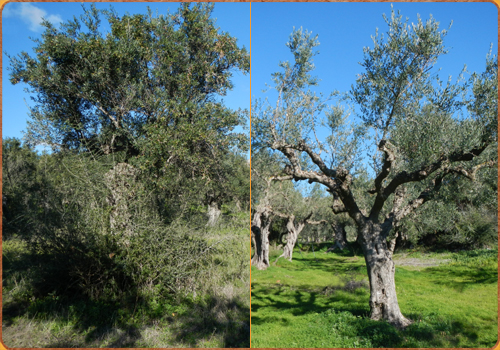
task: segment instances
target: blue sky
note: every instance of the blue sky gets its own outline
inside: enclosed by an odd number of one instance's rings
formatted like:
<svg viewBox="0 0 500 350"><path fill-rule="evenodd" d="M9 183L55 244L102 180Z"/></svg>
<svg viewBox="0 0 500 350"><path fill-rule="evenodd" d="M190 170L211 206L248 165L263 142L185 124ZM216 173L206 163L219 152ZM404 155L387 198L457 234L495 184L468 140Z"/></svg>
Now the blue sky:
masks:
<svg viewBox="0 0 500 350"><path fill-rule="evenodd" d="M329 92L334 90L347 91L355 81L356 75L362 72L362 67L358 64L363 58L363 46L374 47L371 37L379 27L379 33L384 33L387 28L382 16L383 12L390 17L392 3L252 3L252 97L262 96L261 90L265 87L265 83L271 84L271 73L278 71L278 61L292 60L289 50L285 45L294 26L298 28L302 27L319 35L319 54L314 59L316 69L314 74L320 78L320 91ZM483 71L485 67L485 58L493 42L493 53L497 53L498 49L497 7L491 3L393 3L395 11L400 10L404 18L408 17L410 22L417 22L418 13L424 22L431 14L439 22L442 29L447 29L452 20L453 24L445 40L445 45L450 48L449 54L441 57L436 66L442 68L440 75L445 81L450 74L456 78L465 63L471 71Z"/></svg>
<svg viewBox="0 0 500 350"><path fill-rule="evenodd" d="M5 52L12 56L16 55L22 51L32 54L32 49L35 45L28 37L38 38L43 30L39 23L43 17L55 24L71 19L75 16L79 17L83 12L81 3L69 3L32 2L28 3L7 3L2 12L2 44L3 68L2 87L3 92L2 113L3 137L22 137L22 130L25 130L28 117L28 110L25 101L30 104L29 95L23 91L27 85L19 84L14 86L9 82L8 61ZM222 31L228 32L238 39L238 44L250 50L250 3L216 3L212 17L217 19L217 24ZM234 89L223 99L230 108L249 108L250 100L250 77L237 71L233 77ZM111 4L120 16L127 12L131 14L140 13L146 14L148 5L155 13L156 9L160 13L174 12L177 7L177 3L135 3L115 2L113 3L96 3L97 8L104 8L108 9Z"/></svg>
<svg viewBox="0 0 500 350"><path fill-rule="evenodd" d="M347 91L362 68L359 64L363 56L362 47L372 45L371 37L378 26L380 33L387 29L381 13L391 14L391 3L252 3L252 97L262 96L261 90L265 88L265 83L271 83L271 73L277 71L279 60L289 60L290 56L285 44L293 27L302 27L319 35L319 55L315 57L316 75L321 79L319 90L327 93L333 90ZM494 53L498 51L497 7L491 3L394 3L394 7L412 22L417 21L417 12L425 21L431 13L445 29L453 19L453 23L445 42L451 52L439 60L436 66L443 68L440 74L445 81L449 74L456 77L465 63L472 72L484 70L485 57L492 42ZM31 3L7 3L2 13L3 37L2 51L14 55L23 50L30 52L34 45L28 37L39 37L41 29L38 24L42 16L56 23L82 14L81 3ZM24 93L22 85L12 86L8 80L8 59L3 53L3 137L21 137L21 131L25 128L28 111L24 101L30 102L28 94ZM250 49L250 23L248 3L216 3L214 15L220 28L238 38L238 43ZM236 88L223 100L232 108L249 108L250 78L237 72L233 79ZM177 7L176 3L124 3L114 2L113 7L120 13L145 13L147 6L164 13ZM98 8L108 8L111 3L97 3Z"/></svg>
<svg viewBox="0 0 500 350"><path fill-rule="evenodd" d="M320 79L319 86L312 89L325 95L333 91L348 92L355 81L357 75L363 72L363 68L359 63L364 59L363 47L373 47L372 35L376 35L376 28L381 35L389 29L383 18L384 12L390 19L391 11L391 3L252 3L252 98L268 98L271 105L275 104L276 95L273 90L263 93L267 83L272 86L271 74L280 70L278 65L280 61L293 61L293 56L285 45L293 28L302 28L318 35L320 44L317 48L320 53L313 58L316 69L312 74ZM491 45L493 54L498 53L497 7L491 3L412 3L404 3L398 2L393 4L394 10L400 12L404 19L408 17L410 23L418 21L418 13L424 23L431 14L440 24L440 29L447 29L452 21L454 21L445 39L445 45L449 50L448 54L440 57L435 66L435 73L441 67L439 75L442 81L446 82L450 74L455 82L465 63L470 72L481 72L485 70L486 57ZM319 130L318 135L321 140L326 136L326 131ZM369 166L368 173L374 173Z"/></svg>

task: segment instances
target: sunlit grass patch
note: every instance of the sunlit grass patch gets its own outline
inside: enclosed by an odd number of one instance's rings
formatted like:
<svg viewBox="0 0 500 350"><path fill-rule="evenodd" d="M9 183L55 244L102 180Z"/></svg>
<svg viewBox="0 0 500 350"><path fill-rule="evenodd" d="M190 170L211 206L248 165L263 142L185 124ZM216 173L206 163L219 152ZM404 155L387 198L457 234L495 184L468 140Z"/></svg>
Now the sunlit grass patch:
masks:
<svg viewBox="0 0 500 350"><path fill-rule="evenodd" d="M385 322L369 320L369 292L364 258L343 253L305 252L300 253L296 250L293 263L282 259L263 272L252 268L252 347L366 347L492 347L497 341L497 257L493 253L470 252L421 254L412 258L450 261L444 264L416 269L409 266L396 266L396 282L399 304L404 315L415 322L404 330L398 330ZM474 268L474 262L479 262L480 268Z"/></svg>

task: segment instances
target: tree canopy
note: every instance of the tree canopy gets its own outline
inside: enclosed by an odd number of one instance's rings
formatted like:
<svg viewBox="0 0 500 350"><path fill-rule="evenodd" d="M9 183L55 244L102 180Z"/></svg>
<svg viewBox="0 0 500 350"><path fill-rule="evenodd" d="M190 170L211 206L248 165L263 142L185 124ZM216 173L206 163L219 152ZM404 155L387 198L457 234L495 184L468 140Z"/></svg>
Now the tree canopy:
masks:
<svg viewBox="0 0 500 350"><path fill-rule="evenodd" d="M217 153L241 144L246 137L233 131L241 123L245 113L226 108L220 99L232 87L231 76L235 70L249 72L249 55L245 48L238 47L236 39L218 28L211 16L213 4L192 4L184 3L175 14L156 15L152 13L118 16L113 10L103 11L91 6L80 19L74 18L57 29L48 21L43 22L45 30L40 39L35 40L35 57L23 51L18 57L10 57L10 80L13 84L27 83L35 105L32 109L25 138L30 145L45 144L56 150L73 150L120 154L126 159L137 157L144 168L183 167L202 175L208 172L209 165ZM111 28L110 33L104 33L100 25L104 16Z"/></svg>

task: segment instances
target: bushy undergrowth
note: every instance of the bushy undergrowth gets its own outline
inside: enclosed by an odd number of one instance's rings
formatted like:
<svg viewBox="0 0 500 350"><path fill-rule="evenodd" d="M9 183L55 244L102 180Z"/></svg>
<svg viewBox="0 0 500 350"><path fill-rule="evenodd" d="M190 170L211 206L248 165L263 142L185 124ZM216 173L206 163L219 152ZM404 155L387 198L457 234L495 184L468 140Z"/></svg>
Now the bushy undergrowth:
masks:
<svg viewBox="0 0 500 350"><path fill-rule="evenodd" d="M493 267L498 263L498 250L488 250L480 249L478 250L466 250L457 252L452 255L452 264L457 265L464 266L472 268L484 267L488 266Z"/></svg>
<svg viewBox="0 0 500 350"><path fill-rule="evenodd" d="M36 165L36 191L21 193L22 205L9 207L10 213L19 218L3 236L4 320L4 341L10 346L46 347L129 346L161 347L172 346L208 346L212 347L249 346L249 291L248 212L227 206L218 226L206 227L205 212L187 213L191 201L200 199L190 197L170 199L129 166L123 165L125 175L111 175L110 169L117 172L116 159L92 159L83 155L41 156ZM168 328L157 341L152 337L145 341L143 334ZM32 335L24 339L15 339L16 326ZM68 326L78 336L74 339L67 334ZM175 212L172 208L176 200L179 204ZM120 341L111 340L118 333ZM64 342L53 342L59 336ZM13 193L8 186L6 194ZM167 209L171 215L164 215Z"/></svg>
<svg viewBox="0 0 500 350"><path fill-rule="evenodd" d="M4 340L8 346L47 347L78 347L99 346L122 347L249 347L249 260L247 220L242 216L225 223L220 227L201 231L190 230L190 235L198 235L197 239L203 242L205 249L204 266L191 274L190 278L167 279L177 289L175 293L163 283L161 274L173 268L160 266L158 271L153 272L143 269L144 275L137 275L138 281L132 280L127 293L112 294L109 286L104 294L97 295L83 294L79 296L68 293L69 289L49 290L44 295L36 287L46 275L40 276L33 261L40 261L30 253L25 242L14 236L3 242L4 280L4 333ZM111 259L119 267L132 262L136 264L152 268L153 258L148 255L137 261L130 256L122 256L123 260ZM16 334L20 332L29 332L29 337L19 338ZM176 250L171 247L164 254L174 254ZM156 250L163 248L157 244Z"/></svg>

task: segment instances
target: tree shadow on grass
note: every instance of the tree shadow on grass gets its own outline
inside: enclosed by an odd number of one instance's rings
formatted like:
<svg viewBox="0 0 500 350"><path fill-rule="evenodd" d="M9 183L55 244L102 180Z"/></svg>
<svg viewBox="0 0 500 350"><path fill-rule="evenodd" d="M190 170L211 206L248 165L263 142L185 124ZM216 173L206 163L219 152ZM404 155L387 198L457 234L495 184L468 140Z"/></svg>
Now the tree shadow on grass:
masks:
<svg viewBox="0 0 500 350"><path fill-rule="evenodd" d="M369 311L368 307L369 291L363 288L355 288L349 291L337 286L327 286L322 290L316 286L301 285L300 287L289 285L268 283L252 285L252 309L257 315L252 314L252 324L261 325L277 322L287 326L289 322L285 317L290 315L299 316L310 314L324 314L334 309L336 313L346 312L349 316L350 332L346 337L353 336L365 339L370 339L373 347L384 347L391 348L406 347L478 347L478 345L488 344L489 339L479 339L477 327L471 324L467 324L452 317L443 317L433 314L408 314L407 317L415 322L402 331L385 322L369 320ZM443 284L461 290L469 285L474 285L478 283L497 283L497 270L480 268L476 270L468 269L460 269L441 266L426 269L423 273L428 274L436 284ZM320 263L311 262L307 267L313 266ZM337 266L348 266L336 262ZM333 318L331 322L341 322ZM345 271L353 271L349 267ZM324 302L327 296L329 301ZM493 342L488 346L494 346ZM320 297L324 298L321 303Z"/></svg>
<svg viewBox="0 0 500 350"><path fill-rule="evenodd" d="M322 289L315 286L303 286L291 289L286 286L280 286L279 288L267 287L257 287L252 293L252 312L256 312L262 309L270 308L280 310L280 313L296 316L301 316L312 313L321 313L332 308L334 304L336 310L349 312L356 316L366 316L368 313L368 301L369 295L366 287L363 286L347 291L345 286L329 286ZM252 324L263 324L275 321L275 316L261 317L252 315ZM320 297L324 300L321 304L316 301Z"/></svg>
<svg viewBox="0 0 500 350"><path fill-rule="evenodd" d="M176 340L192 347L199 347L203 341L209 342L214 338L222 340L224 348L250 348L250 311L248 305L234 297L221 296L213 294L193 304L189 314L181 315L174 326L176 330Z"/></svg>
<svg viewBox="0 0 500 350"><path fill-rule="evenodd" d="M484 268L482 267L475 269L455 267L441 266L437 267L428 268L424 271L428 273L429 277L433 279L433 283L446 286L454 289L460 292L470 286L473 286L479 284L498 284L498 271L494 268Z"/></svg>

